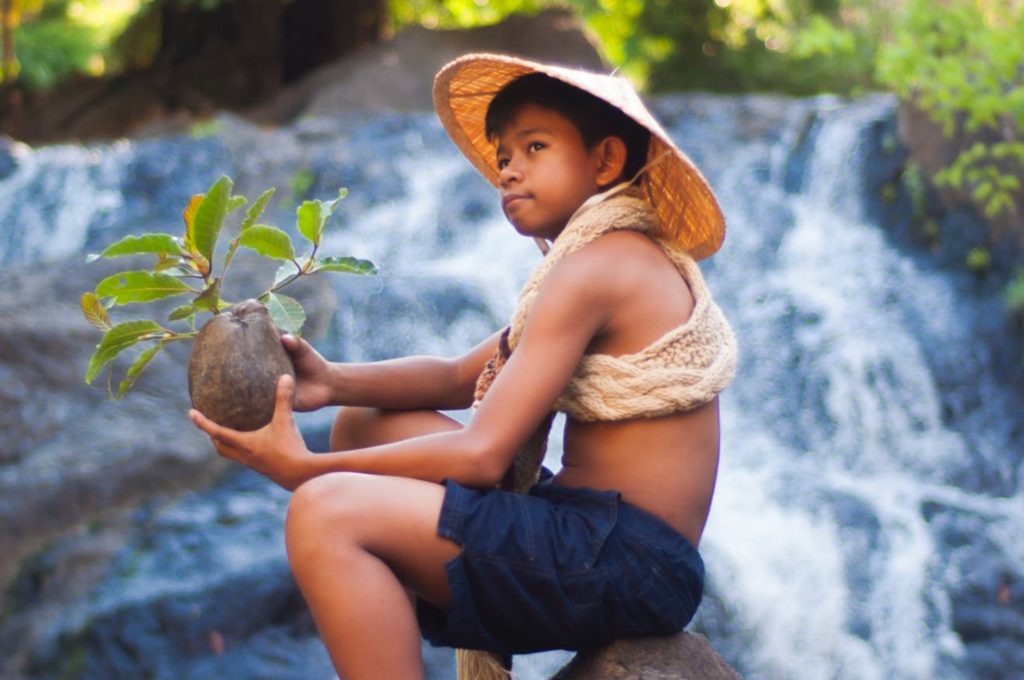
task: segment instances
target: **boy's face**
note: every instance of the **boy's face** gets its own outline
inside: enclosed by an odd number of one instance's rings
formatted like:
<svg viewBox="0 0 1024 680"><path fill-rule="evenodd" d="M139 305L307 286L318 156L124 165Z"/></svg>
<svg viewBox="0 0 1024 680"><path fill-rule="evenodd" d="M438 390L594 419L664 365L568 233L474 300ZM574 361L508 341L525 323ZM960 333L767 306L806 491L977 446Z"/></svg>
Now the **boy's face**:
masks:
<svg viewBox="0 0 1024 680"><path fill-rule="evenodd" d="M601 162L597 148L588 151L576 126L560 113L534 104L526 104L519 108L510 121L497 135L497 160L503 212L518 232L524 235L554 239L562 230L570 217L585 200L599 191L598 179Z"/></svg>

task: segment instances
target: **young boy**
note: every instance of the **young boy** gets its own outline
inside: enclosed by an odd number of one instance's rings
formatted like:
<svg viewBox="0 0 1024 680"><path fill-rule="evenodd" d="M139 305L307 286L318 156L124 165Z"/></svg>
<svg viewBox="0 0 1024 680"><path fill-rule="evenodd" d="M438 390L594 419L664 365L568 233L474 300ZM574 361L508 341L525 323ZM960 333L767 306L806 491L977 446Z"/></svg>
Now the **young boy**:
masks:
<svg viewBox="0 0 1024 680"><path fill-rule="evenodd" d="M511 325L457 359L412 357L369 364L329 363L305 342L287 335L283 340L295 363L297 381L281 377L274 421L262 430L244 434L218 426L193 410L193 421L211 436L218 451L295 491L285 526L289 561L339 675L345 678L421 678L420 632L434 644L512 653L597 646L621 636L676 632L689 621L700 601L704 568L696 549L708 514L716 476L719 442L717 394L732 380L736 348L731 331L706 289L695 261L716 251L725 233L721 213L702 175L666 136L625 80L493 55L468 55L446 66L434 81L437 110L454 142L500 191L502 210L517 231L551 248L525 287ZM340 404L328 454L310 454L294 424L292 410L310 410ZM553 409L567 413L561 471L534 484ZM471 406L476 410L466 427L438 411Z"/></svg>

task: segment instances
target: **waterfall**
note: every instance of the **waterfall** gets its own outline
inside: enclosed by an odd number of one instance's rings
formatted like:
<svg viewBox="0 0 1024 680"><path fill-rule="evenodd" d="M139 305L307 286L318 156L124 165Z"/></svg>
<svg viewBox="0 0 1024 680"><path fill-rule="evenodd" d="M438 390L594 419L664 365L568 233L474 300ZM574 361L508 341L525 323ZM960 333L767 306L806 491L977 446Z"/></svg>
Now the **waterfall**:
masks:
<svg viewBox="0 0 1024 680"><path fill-rule="evenodd" d="M999 380L994 359L975 330L992 308L971 297L954 277L893 243L879 222L871 164L898 164L891 159L894 100L880 95L855 100L686 95L654 102L670 133L703 170L720 198L729 226L724 248L703 265L711 289L736 331L742 352L736 382L722 395L722 455L715 500L701 547L709 573L707 600L694 623L749 679L978 677L1012 661L1012 673L1024 673L1024 659L1000 628L999 587L1019 582L1024 571L1021 398ZM224 171L254 196L267 178L279 181L305 162L316 178L309 194L327 198L342 184L350 188L322 250L370 258L382 269L379 278L336 278L338 306L317 348L332 358L354 361L417 353L457 354L502 327L539 252L502 219L495 191L470 168L428 115L302 121L289 131L261 132L231 121L218 139L173 138L86 147L14 148L15 167L0 178L0 266L36 261L40 266L108 244L123 233L175 229L182 205ZM545 677L559 655L517 660L522 678ZM300 422L311 440L322 441L332 415L309 414ZM272 210L270 222L285 225L295 209L282 203ZM547 462L557 468L558 440Z"/></svg>

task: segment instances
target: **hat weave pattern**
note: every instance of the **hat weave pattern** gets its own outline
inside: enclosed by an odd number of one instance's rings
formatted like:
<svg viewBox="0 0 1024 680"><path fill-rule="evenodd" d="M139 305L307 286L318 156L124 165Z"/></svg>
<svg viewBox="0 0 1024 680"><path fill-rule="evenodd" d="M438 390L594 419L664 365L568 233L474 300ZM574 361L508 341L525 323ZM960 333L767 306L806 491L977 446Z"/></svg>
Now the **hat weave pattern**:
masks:
<svg viewBox="0 0 1024 680"><path fill-rule="evenodd" d="M720 247L725 235L725 220L712 189L695 164L675 144L648 110L630 83L624 78L534 62L500 54L469 54L450 62L436 76L433 89L435 108L451 139L483 176L495 186L499 186L499 173L496 162L496 146L485 134L485 118L490 101L506 85L520 76L538 72L560 80L591 94L618 108L652 133L646 167L640 181L643 192L658 214L662 236L673 241L697 260L710 256Z"/></svg>

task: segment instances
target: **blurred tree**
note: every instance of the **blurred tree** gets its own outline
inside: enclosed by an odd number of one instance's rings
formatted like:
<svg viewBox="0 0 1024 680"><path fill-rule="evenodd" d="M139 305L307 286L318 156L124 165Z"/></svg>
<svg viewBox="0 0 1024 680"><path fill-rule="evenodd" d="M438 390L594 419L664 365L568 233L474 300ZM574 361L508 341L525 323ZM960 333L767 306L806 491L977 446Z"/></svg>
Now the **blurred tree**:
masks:
<svg viewBox="0 0 1024 680"><path fill-rule="evenodd" d="M531 13L545 7L567 4L579 12L598 38L609 60L653 92L692 89L723 91L775 90L799 95L823 91L846 92L873 86L873 59L893 4L884 0L575 0L391 0L391 16L396 27L415 22L428 27L455 28L496 22L511 13Z"/></svg>
<svg viewBox="0 0 1024 680"><path fill-rule="evenodd" d="M2 43L2 56L0 56L0 82L8 81L17 77L18 67L15 45L15 30L21 22L23 16L38 12L44 0L0 0L0 43Z"/></svg>
<svg viewBox="0 0 1024 680"><path fill-rule="evenodd" d="M878 62L879 79L906 100L923 109L960 148L951 165L936 174L938 183L965 193L990 218L1005 217L1004 229L1015 229L1024 240L1024 223L1019 216L1024 204L1024 93L1024 3L1019 0L948 0L940 5L924 0L909 0L896 23L893 40L882 48Z"/></svg>
<svg viewBox="0 0 1024 680"><path fill-rule="evenodd" d="M21 25L24 47L41 47L31 60L25 58L22 73L34 79L0 84L0 131L27 141L119 135L145 122L178 112L205 115L220 109L241 109L266 100L286 84L352 50L380 40L387 24L387 0L150 0L34 0L43 10L34 22ZM137 9L119 36L105 36L106 43L82 28L81 12L110 10L116 3L132 3ZM102 78L66 74L85 71L100 58ZM37 87L54 85L58 71L66 77L58 85L40 92ZM98 53L100 43L109 45Z"/></svg>

